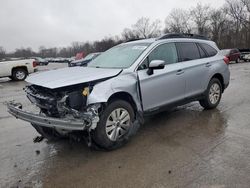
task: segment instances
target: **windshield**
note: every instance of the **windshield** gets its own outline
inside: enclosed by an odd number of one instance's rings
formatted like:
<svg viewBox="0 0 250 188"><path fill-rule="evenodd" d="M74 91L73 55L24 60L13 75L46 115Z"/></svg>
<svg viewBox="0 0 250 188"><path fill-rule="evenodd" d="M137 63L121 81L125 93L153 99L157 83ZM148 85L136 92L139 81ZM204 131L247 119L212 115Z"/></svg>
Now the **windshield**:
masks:
<svg viewBox="0 0 250 188"><path fill-rule="evenodd" d="M103 53L92 61L91 64L87 65L90 67L105 68L127 68L131 66L142 53L150 44L151 43L133 43L131 44L122 44L114 47L107 51Z"/></svg>

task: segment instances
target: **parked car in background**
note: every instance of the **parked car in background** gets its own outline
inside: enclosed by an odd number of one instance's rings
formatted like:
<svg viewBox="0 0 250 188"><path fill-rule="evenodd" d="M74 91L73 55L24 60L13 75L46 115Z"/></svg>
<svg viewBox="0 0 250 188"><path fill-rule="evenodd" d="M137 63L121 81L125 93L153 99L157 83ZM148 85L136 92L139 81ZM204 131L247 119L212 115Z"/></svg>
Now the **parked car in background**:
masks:
<svg viewBox="0 0 250 188"><path fill-rule="evenodd" d="M223 93L229 84L230 78L230 74L228 66L229 61L228 58L220 54L217 45L212 41L200 36L183 34L169 34L156 39L149 39L141 40L120 44L110 49L103 53L95 59L86 67L76 67L54 70L32 75L26 80L29 84L25 89L27 96L33 104L40 108L40 114L32 112L25 111L20 103L12 102L8 103L9 112L17 118L30 122L33 127L43 136L47 138L56 137L66 137L79 131L81 138L85 131L89 145L94 143L100 147L109 150L115 149L122 146L135 134L143 120L144 116L151 115L164 110L193 101L199 101L200 105L205 109L215 109L220 102Z"/></svg>
<svg viewBox="0 0 250 188"><path fill-rule="evenodd" d="M245 62L249 62L250 60L250 49L239 49L239 50L241 53L240 59Z"/></svg>
<svg viewBox="0 0 250 188"><path fill-rule="evenodd" d="M4 61L0 61L0 77L8 77L16 81L20 81L24 80L27 76L27 75L36 71L35 66L36 68L36 63L34 59L15 59L17 60Z"/></svg>
<svg viewBox="0 0 250 188"><path fill-rule="evenodd" d="M73 57L67 58L68 62L69 63L75 60L75 56L71 56Z"/></svg>
<svg viewBox="0 0 250 188"><path fill-rule="evenodd" d="M51 61L52 63L54 58L50 58L52 57L48 58L45 58L45 60L49 62L50 63Z"/></svg>
<svg viewBox="0 0 250 188"><path fill-rule="evenodd" d="M85 57L85 53L84 52L80 52L75 55L75 60L77 60L81 59Z"/></svg>
<svg viewBox="0 0 250 188"><path fill-rule="evenodd" d="M57 57L55 58L45 58L51 63L69 63L74 60L75 60L74 57L69 58Z"/></svg>
<svg viewBox="0 0 250 188"><path fill-rule="evenodd" d="M65 58L59 57L56 58L55 57L53 61L57 63L64 63L65 62Z"/></svg>
<svg viewBox="0 0 250 188"><path fill-rule="evenodd" d="M39 65L48 65L49 63L49 61L45 59L38 57L34 57L35 61L36 64Z"/></svg>
<svg viewBox="0 0 250 188"><path fill-rule="evenodd" d="M250 53L243 53L242 56L242 60L245 62L250 62Z"/></svg>
<svg viewBox="0 0 250 188"><path fill-rule="evenodd" d="M97 53L92 53L88 54L85 58L73 61L69 63L69 67L80 66L88 66L86 65L102 53L98 52L95 52Z"/></svg>
<svg viewBox="0 0 250 188"><path fill-rule="evenodd" d="M233 62L239 63L241 59L240 56L241 58L241 54L239 50L235 48L236 49L225 49L221 50L221 51L220 53L226 56L231 61L229 62L235 61Z"/></svg>

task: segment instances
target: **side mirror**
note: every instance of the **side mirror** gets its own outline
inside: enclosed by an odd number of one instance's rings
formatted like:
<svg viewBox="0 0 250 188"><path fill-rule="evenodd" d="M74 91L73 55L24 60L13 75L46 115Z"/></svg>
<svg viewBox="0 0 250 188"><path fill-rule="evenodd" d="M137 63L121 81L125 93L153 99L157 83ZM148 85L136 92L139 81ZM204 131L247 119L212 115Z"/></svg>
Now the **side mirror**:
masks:
<svg viewBox="0 0 250 188"><path fill-rule="evenodd" d="M161 60L153 60L149 63L149 67L147 73L148 75L152 75L154 71L154 69L164 69L165 65L165 61Z"/></svg>

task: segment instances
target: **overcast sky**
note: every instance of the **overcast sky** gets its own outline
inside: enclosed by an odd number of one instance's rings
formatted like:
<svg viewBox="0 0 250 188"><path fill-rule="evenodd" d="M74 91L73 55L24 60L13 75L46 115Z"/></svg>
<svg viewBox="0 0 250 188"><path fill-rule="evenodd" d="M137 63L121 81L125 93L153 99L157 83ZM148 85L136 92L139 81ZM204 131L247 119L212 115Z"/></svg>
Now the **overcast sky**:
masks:
<svg viewBox="0 0 250 188"><path fill-rule="evenodd" d="M199 2L208 4L214 7L219 7L224 4L224 0L210 0L208 1L202 0L119 0L1 0L0 9L0 46L2 46L8 51L13 51L17 48L24 47L30 47L37 51L40 45L47 47L57 47L68 46L74 41L88 41L99 40L106 36L120 35L122 31L125 27L129 27L136 22L137 19L143 16L151 18L151 20L158 19L162 20L162 26L164 26L164 21L166 17L173 8L182 8L187 9L194 6Z"/></svg>

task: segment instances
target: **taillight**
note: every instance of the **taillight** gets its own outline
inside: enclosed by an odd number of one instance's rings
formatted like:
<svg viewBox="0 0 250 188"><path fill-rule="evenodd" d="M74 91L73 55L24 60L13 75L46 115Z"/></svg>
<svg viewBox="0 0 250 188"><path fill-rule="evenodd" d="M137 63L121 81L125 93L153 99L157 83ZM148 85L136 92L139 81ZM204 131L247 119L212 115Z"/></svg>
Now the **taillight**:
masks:
<svg viewBox="0 0 250 188"><path fill-rule="evenodd" d="M37 65L36 61L33 61L33 67L36 67Z"/></svg>
<svg viewBox="0 0 250 188"><path fill-rule="evenodd" d="M223 59L226 64L229 65L230 61L228 57L224 57Z"/></svg>

